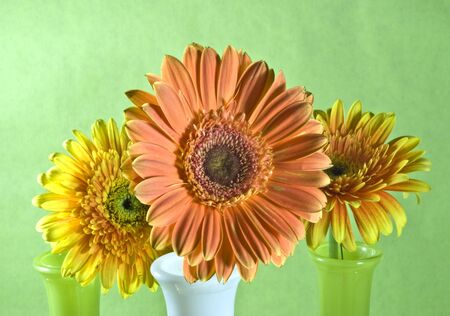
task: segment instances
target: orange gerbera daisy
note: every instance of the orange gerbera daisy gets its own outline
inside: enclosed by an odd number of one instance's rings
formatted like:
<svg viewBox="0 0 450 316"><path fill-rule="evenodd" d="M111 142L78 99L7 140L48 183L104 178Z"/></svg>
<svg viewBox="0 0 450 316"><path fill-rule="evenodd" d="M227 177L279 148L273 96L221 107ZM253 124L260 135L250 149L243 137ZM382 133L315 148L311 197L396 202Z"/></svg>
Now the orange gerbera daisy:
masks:
<svg viewBox="0 0 450 316"><path fill-rule="evenodd" d="M98 274L104 291L111 288L117 275L120 292L124 298L134 293L144 282L151 290L156 290L157 285L150 273L150 266L158 253L148 244L151 228L145 219L148 206L141 204L129 188L129 182L124 176L120 166L128 159L127 149L129 140L124 130L119 131L113 119L106 123L99 119L92 127L92 141L79 131L73 131L76 139L65 141L65 148L70 154L53 153L49 159L56 165L39 176L39 182L49 191L33 198L33 204L51 212L37 223L37 230L42 233L45 240L51 243L53 253L67 252L62 267L62 275L67 277L72 276L83 285L89 284Z"/></svg>
<svg viewBox="0 0 450 316"><path fill-rule="evenodd" d="M141 202L151 205L146 219L153 227L150 240L157 250L171 244L178 255L185 256L184 267L187 281L207 280L215 273L218 279L226 281L236 265L244 280L253 280L259 262L281 265L305 233L302 219L317 221L326 202L326 197L319 188L329 183L329 178L322 170L329 167L330 161L321 151L326 142L320 122L310 119L313 97L300 86L286 90L284 77L281 72L276 76L264 61L252 62L248 55L230 47L226 48L221 59L213 48L204 48L196 44L186 47L182 62L171 56L164 57L161 77L152 74L146 75L156 95L137 90L126 93L136 106L126 110L127 130L133 143L130 149L133 169L143 180L135 186L136 195Z"/></svg>
<svg viewBox="0 0 450 316"><path fill-rule="evenodd" d="M389 235L393 229L390 215L395 220L398 236L406 223L406 216L401 204L387 191L416 192L414 193L429 191L429 185L422 181L410 178L408 174L415 171L428 171L430 167L430 161L422 157L425 151L414 149L419 143L419 138L407 136L399 137L385 143L395 125L395 117L393 113L382 113L375 115L369 112L362 112L362 104L358 101L351 106L346 120L344 120L343 104L339 99L327 112L317 111L315 116L324 125L324 133L329 141L325 151L332 160L333 167L326 171L331 179L331 183L324 190L328 198L327 211L323 213L323 217L318 223L308 224L307 235L307 242L310 247L315 248L321 243L331 225L334 239L350 251L354 250L356 246L347 210L349 207L355 218L358 229L366 243L373 244L379 240L380 234Z"/></svg>

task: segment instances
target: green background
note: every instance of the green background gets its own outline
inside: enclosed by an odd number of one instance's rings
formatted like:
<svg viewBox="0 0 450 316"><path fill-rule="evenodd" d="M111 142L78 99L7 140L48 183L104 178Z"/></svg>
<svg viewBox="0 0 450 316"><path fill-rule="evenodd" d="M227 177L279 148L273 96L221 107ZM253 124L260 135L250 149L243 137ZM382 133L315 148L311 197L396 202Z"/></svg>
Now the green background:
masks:
<svg viewBox="0 0 450 316"><path fill-rule="evenodd" d="M75 127L87 132L94 119L114 117L121 122L123 109L130 104L122 92L134 88L149 89L143 73L158 72L164 53L181 57L184 47L193 41L216 48L220 52L229 44L245 49L254 60L264 59L276 70L283 69L289 86L304 85L315 94L315 106L320 109L331 105L336 98L343 99L347 108L354 99L361 99L365 108L374 112L395 111L398 117L394 135L416 135L424 139L421 145L433 163L433 171L421 177L432 185L433 191L423 195L422 204L417 205L412 197L402 202L407 210L409 222L401 238L384 237L379 244L386 254L375 274L372 297L372 315L444 315L450 308L449 212L448 195L449 120L450 80L450 2L438 1L197 1L2 1L0 5L0 133L1 139L0 172L0 224L0 315L46 314L47 308L44 287L37 273L32 270L32 258L47 249L33 225L45 212L31 206L31 197L42 191L35 179L37 174L49 168L48 153L62 150L61 144ZM283 268L262 267L253 283L240 285L235 315L319 315L317 274L307 254L305 243L301 242L294 255ZM101 315L165 315L162 292L153 295L144 288L128 300L121 300L116 289L102 298Z"/></svg>

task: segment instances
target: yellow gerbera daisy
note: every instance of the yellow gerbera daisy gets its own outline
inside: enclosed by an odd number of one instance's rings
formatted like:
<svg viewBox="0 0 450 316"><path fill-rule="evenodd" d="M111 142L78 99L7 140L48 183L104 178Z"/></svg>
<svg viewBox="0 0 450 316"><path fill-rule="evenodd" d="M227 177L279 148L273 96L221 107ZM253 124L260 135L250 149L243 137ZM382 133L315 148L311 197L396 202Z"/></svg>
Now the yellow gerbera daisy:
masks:
<svg viewBox="0 0 450 316"><path fill-rule="evenodd" d="M324 133L330 141L325 150L332 161L333 167L326 170L332 181L324 190L328 197L327 208L328 212L323 212L323 218L317 223L308 223L307 234L307 242L310 247L316 248L321 242L331 226L334 239L350 251L354 250L356 246L348 214L348 206L354 215L357 226L365 242L369 244L374 244L379 240L380 234L389 235L393 229L390 216L395 220L398 236L407 222L404 210L397 200L386 191L417 192L430 191L429 185L422 181L410 178L408 174L415 171L430 171L430 161L422 157L425 151L415 149L420 140L416 137L407 136L399 137L385 143L395 124L395 115L391 113L382 113L375 115L369 112L362 112L362 105L358 100L350 108L347 119L344 120L343 104L339 99L326 113L322 111L316 111L316 118L324 125Z"/></svg>
<svg viewBox="0 0 450 316"><path fill-rule="evenodd" d="M64 143L64 147L70 154L53 153L49 159L56 165L39 176L39 183L50 192L36 196L33 200L33 204L53 213L44 217L38 222L36 227L46 241L51 243L53 253L67 252L61 271L63 276L72 276L83 285L89 284L96 276L98 271L103 290L111 289L116 275L121 296L126 297L136 292L143 282L152 290L156 290L157 285L150 273L149 267L157 255L148 242L151 229L145 219L148 207L140 203L129 189L129 181L125 178L121 167L128 158L127 149L129 140L123 128L120 132L112 119L107 124L102 120L98 120L92 126L92 141L79 131L74 130L75 140L69 140Z"/></svg>

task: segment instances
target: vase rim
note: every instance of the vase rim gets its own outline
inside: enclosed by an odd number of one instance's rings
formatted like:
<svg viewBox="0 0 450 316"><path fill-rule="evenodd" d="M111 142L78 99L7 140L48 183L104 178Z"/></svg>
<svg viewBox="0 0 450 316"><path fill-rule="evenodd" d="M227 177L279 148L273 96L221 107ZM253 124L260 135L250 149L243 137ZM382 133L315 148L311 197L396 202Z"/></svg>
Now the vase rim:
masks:
<svg viewBox="0 0 450 316"><path fill-rule="evenodd" d="M350 253L353 257L341 259L331 258L327 255L322 254L323 250L328 248L328 241L320 245L315 249L308 248L310 254L316 262L325 264L330 265L336 265L344 268L345 267L353 268L358 267L364 267L362 266L377 264L380 260L383 255L382 250L372 245L368 245L362 242L356 242L357 251ZM362 256L358 257L359 253Z"/></svg>
<svg viewBox="0 0 450 316"><path fill-rule="evenodd" d="M61 266L66 254L61 253L55 254L50 251L47 251L38 256L34 258L33 263L33 267L39 272L48 275L56 275L61 276Z"/></svg>
<svg viewBox="0 0 450 316"><path fill-rule="evenodd" d="M178 291L183 291L183 287L189 288L189 291L201 293L212 292L217 292L225 290L233 286L240 281L240 276L236 268L233 271L226 283L220 282L217 279L214 274L208 281L197 281L191 284L186 281L183 272L183 262L184 258L177 255L173 252L172 252L157 258L151 265L151 273L159 283L170 283L177 284Z"/></svg>

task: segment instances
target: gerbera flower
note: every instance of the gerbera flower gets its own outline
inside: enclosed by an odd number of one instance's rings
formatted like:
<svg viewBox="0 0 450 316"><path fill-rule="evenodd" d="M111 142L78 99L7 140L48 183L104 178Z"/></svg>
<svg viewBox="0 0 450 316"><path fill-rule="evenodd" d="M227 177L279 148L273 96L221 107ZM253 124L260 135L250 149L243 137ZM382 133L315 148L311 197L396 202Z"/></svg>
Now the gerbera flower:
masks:
<svg viewBox="0 0 450 316"><path fill-rule="evenodd" d="M326 171L331 178L331 182L324 190L328 197L327 210L320 221L314 224L308 224L307 235L308 245L314 249L318 246L331 226L334 239L351 251L356 247L354 237L349 219L348 208L353 214L359 231L365 242L369 244L374 244L379 240L380 234L389 235L393 230L391 217L395 220L398 236L407 222L404 210L397 200L389 191L411 192L415 193L429 191L429 185L422 181L411 178L408 174L415 171L428 171L430 167L430 161L422 157L425 151L415 149L419 142L419 138L408 136L398 137L386 143L395 123L395 117L393 113L382 113L375 115L369 112L362 112L362 105L358 100L350 108L347 119L345 121L342 102L338 100L327 112L317 111L315 116L324 126L324 133L330 141L325 150L334 166Z"/></svg>
<svg viewBox="0 0 450 316"><path fill-rule="evenodd" d="M150 265L157 255L148 242L151 229L145 219L148 206L142 204L129 190L129 181L122 175L121 166L128 158L127 149L129 140L123 128L120 132L112 119L107 124L99 119L92 127L92 141L78 130L73 131L77 140L68 140L63 144L70 155L55 153L49 157L56 166L39 176L39 183L50 192L34 197L33 204L51 212L37 223L36 229L41 232L45 240L51 243L53 253L67 252L62 268L62 275L74 277L82 285L87 285L95 278L98 272L104 291L111 288L117 275L118 283L121 294L126 297L132 294L144 283L152 290L156 290L157 285L149 271Z"/></svg>
<svg viewBox="0 0 450 316"><path fill-rule="evenodd" d="M244 281L253 280L259 262L281 265L305 233L302 219L318 221L327 199L319 187L329 184L329 177L321 170L329 167L330 159L320 151L326 142L320 123L311 119L313 96L301 87L286 89L284 76L281 72L276 76L264 61L252 62L248 55L230 47L226 48L222 58L211 48L191 45L186 48L182 62L171 56L164 57L160 77L152 74L146 75L156 94L130 90L127 94L136 106L126 110L127 131L133 143L130 150L134 170L143 180L135 186L136 195L141 202L151 205L146 218L154 228L151 234L151 242L157 250L171 244L178 255L185 256L184 267L185 277L192 282L198 279L207 280L215 273L219 281L226 281L236 265Z"/></svg>

